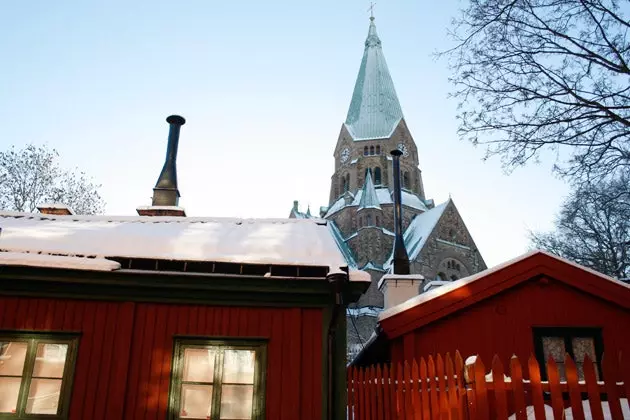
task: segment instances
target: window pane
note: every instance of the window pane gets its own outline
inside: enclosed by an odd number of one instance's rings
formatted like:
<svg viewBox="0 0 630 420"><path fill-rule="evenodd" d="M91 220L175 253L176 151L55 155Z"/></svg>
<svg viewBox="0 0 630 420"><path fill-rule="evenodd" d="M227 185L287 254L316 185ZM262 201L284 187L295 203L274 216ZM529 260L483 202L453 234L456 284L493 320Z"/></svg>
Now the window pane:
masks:
<svg viewBox="0 0 630 420"><path fill-rule="evenodd" d="M26 409L26 413L41 414L55 414L57 413L60 396L62 381L55 379L32 379L29 392Z"/></svg>
<svg viewBox="0 0 630 420"><path fill-rule="evenodd" d="M17 405L19 393L20 388L21 378L9 377L0 377L0 413L10 413L15 412Z"/></svg>
<svg viewBox="0 0 630 420"><path fill-rule="evenodd" d="M194 382L203 382L212 383L214 375L214 365L216 352L215 348L200 349L188 348L184 352L184 362L183 381Z"/></svg>
<svg viewBox="0 0 630 420"><path fill-rule="evenodd" d="M221 399L221 408L220 419L251 419L252 415L253 395L253 385L223 385Z"/></svg>
<svg viewBox="0 0 630 420"><path fill-rule="evenodd" d="M28 344L25 342L0 342L0 375L15 376L21 376L23 371L25 360Z"/></svg>
<svg viewBox="0 0 630 420"><path fill-rule="evenodd" d="M224 354L224 362L223 383L236 383L253 384L254 380L255 356L255 351L249 350L226 350Z"/></svg>
<svg viewBox="0 0 630 420"><path fill-rule="evenodd" d="M592 361L596 361L596 357L594 341L593 337L573 337L572 340L573 352L576 362L583 362L585 356L588 355Z"/></svg>
<svg viewBox="0 0 630 420"><path fill-rule="evenodd" d="M212 404L212 385L198 385L182 384L180 418L201 419L209 419L211 414Z"/></svg>
<svg viewBox="0 0 630 420"><path fill-rule="evenodd" d="M557 362L563 363L566 351L563 337L542 337L543 345L545 364L550 358Z"/></svg>
<svg viewBox="0 0 630 420"><path fill-rule="evenodd" d="M41 377L62 378L68 349L68 344L38 344L36 358L33 373L33 377Z"/></svg>

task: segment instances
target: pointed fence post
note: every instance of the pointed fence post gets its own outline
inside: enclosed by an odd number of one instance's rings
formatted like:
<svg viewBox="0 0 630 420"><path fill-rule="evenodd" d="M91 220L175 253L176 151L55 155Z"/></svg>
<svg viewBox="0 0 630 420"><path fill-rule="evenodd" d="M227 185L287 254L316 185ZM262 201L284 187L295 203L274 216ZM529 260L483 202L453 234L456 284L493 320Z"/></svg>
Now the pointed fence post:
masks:
<svg viewBox="0 0 630 420"><path fill-rule="evenodd" d="M383 420L383 407L384 403L383 401L384 397L383 382L383 377L380 365L377 365L376 370L376 374L375 378L376 384L377 416L377 420Z"/></svg>
<svg viewBox="0 0 630 420"><path fill-rule="evenodd" d="M528 360L528 367L530 382L532 403L534 407L535 419L545 419L546 417L542 389L540 369L539 365L533 354L531 354Z"/></svg>
<svg viewBox="0 0 630 420"><path fill-rule="evenodd" d="M560 379L557 365L554 359L550 358L547 363L547 372L549 385L551 394L552 406L555 419L562 419L564 410L562 394L560 384Z"/></svg>
<svg viewBox="0 0 630 420"><path fill-rule="evenodd" d="M620 370L615 357L608 357L608 355L604 353L602 363L603 379L605 383L607 398L611 415L613 420L624 419L620 402L620 397L617 383L619 380L619 374Z"/></svg>
<svg viewBox="0 0 630 420"><path fill-rule="evenodd" d="M398 380L397 387L397 397L398 419L406 419L405 402L404 389L403 370L402 365L398 362L397 369L397 376Z"/></svg>
<svg viewBox="0 0 630 420"><path fill-rule="evenodd" d="M477 414L479 420L489 420L490 416L489 415L488 396L486 387L485 372L485 367L480 357L477 358L473 366L474 374L474 381L473 385L475 392L475 397L477 404Z"/></svg>
<svg viewBox="0 0 630 420"><path fill-rule="evenodd" d="M386 364L383 369L383 399L384 407L383 405L384 413L384 418L389 419L391 415L391 388L390 381L389 368Z"/></svg>
<svg viewBox="0 0 630 420"><path fill-rule="evenodd" d="M412 372L412 388L411 386L412 394L412 406L413 416L411 416L413 420L421 420L421 397L419 379L419 369L418 364L415 358L412 361L411 374Z"/></svg>
<svg viewBox="0 0 630 420"><path fill-rule="evenodd" d="M412 415L413 411L412 407L411 384L412 380L411 375L411 368L408 361L404 361L404 400L405 412L406 416L405 419L410 419Z"/></svg>
<svg viewBox="0 0 630 420"><path fill-rule="evenodd" d="M604 420L599 388L593 362L588 355L586 355L583 362L583 367L590 405L591 417L594 420Z"/></svg>
<svg viewBox="0 0 630 420"><path fill-rule="evenodd" d="M446 355L446 362L445 362L447 382L448 399L448 403L450 415L450 419L457 420L461 417L458 412L459 408L458 401L458 394L455 383L455 373L452 360L450 355L448 352Z"/></svg>
<svg viewBox="0 0 630 420"><path fill-rule="evenodd" d="M372 365L369 370L370 379L370 383L369 387L370 391L369 398L370 420L377 420L377 393L375 369Z"/></svg>
<svg viewBox="0 0 630 420"><path fill-rule="evenodd" d="M504 377L504 371L503 366L497 354L495 355L492 361L492 374L494 389L494 395L496 403L496 415L498 419L507 419L508 415L505 384Z"/></svg>
<svg viewBox="0 0 630 420"><path fill-rule="evenodd" d="M449 415L448 402L447 392L446 388L445 377L444 362L441 354L438 354L436 358L436 367L438 382L437 380L439 392L438 395L438 399L440 407L440 418L443 420L448 420Z"/></svg>
<svg viewBox="0 0 630 420"><path fill-rule="evenodd" d="M458 404L460 416L460 420L464 420L468 418L468 400L467 389L466 384L464 378L464 368L465 370L463 359L459 351L456 351L455 360L455 369L457 376L456 381L457 385L458 399Z"/></svg>
<svg viewBox="0 0 630 420"><path fill-rule="evenodd" d="M630 404L630 359L626 354L626 358L624 360L624 356L621 351L619 354L619 367L620 375L623 381L625 390L625 397L628 401L629 406Z"/></svg>
<svg viewBox="0 0 630 420"><path fill-rule="evenodd" d="M421 356L420 363L420 388L422 396L422 416L423 420L431 420L431 414L429 390L430 384L429 385L427 366L425 359Z"/></svg>
<svg viewBox="0 0 630 420"><path fill-rule="evenodd" d="M518 358L514 354L510 361L510 371L515 414L516 420L527 420L527 414L525 402L525 395L523 385L523 379L522 368Z"/></svg>
<svg viewBox="0 0 630 420"><path fill-rule="evenodd" d="M440 407L438 397L438 385L436 375L435 364L432 355L429 355L428 360L428 371L429 383L430 391L429 389L431 408L431 419L435 420L439 420L440 416Z"/></svg>
<svg viewBox="0 0 630 420"><path fill-rule="evenodd" d="M578 373L574 362L568 353L565 356L565 365L567 384L569 390L569 394L572 413L575 420L585 420L581 395L579 388L578 377Z"/></svg>

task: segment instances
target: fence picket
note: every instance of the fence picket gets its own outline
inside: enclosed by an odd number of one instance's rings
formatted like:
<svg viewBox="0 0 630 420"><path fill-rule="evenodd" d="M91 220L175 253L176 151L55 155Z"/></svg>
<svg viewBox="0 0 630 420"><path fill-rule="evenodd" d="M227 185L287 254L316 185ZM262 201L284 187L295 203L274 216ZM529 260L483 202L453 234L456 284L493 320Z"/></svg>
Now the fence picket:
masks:
<svg viewBox="0 0 630 420"><path fill-rule="evenodd" d="M597 383L597 379L594 368L594 364L588 355L586 355L583 362L583 367L590 405L591 416L593 420L604 420L602 407L598 384Z"/></svg>
<svg viewBox="0 0 630 420"><path fill-rule="evenodd" d="M494 395L496 403L496 414L498 419L507 419L508 415L505 384L503 366L497 354L495 355L492 361L492 375L494 387Z"/></svg>
<svg viewBox="0 0 630 420"><path fill-rule="evenodd" d="M375 384L376 386L376 403L377 417L376 415L377 420L384 420L383 415L383 395L384 397L383 388L383 376L380 365L377 365L376 370Z"/></svg>
<svg viewBox="0 0 630 420"><path fill-rule="evenodd" d="M347 381L348 387L348 408L347 410L349 419L352 420L356 419L356 381L354 376L356 371L356 367L350 367L348 370L348 383Z"/></svg>
<svg viewBox="0 0 630 420"><path fill-rule="evenodd" d="M439 353L436 358L436 369L438 389L438 398L440 413L440 420L448 420L449 418L448 402L445 381L445 376L444 363L443 359Z"/></svg>
<svg viewBox="0 0 630 420"><path fill-rule="evenodd" d="M392 362L390 370L390 378L389 391L390 395L389 402L390 407L391 419L395 420L398 419L398 412L396 398L396 371L395 366Z"/></svg>
<svg viewBox="0 0 630 420"><path fill-rule="evenodd" d="M402 367L400 363L398 363L397 368L398 377L397 390L397 396L398 418L401 419L406 419L405 403L404 396L404 388L403 371Z"/></svg>
<svg viewBox="0 0 630 420"><path fill-rule="evenodd" d="M372 365L369 370L370 382L369 380L370 398L370 412L372 420L377 420L377 393L376 378L375 369Z"/></svg>
<svg viewBox="0 0 630 420"><path fill-rule="evenodd" d="M477 404L477 409L478 419L483 420L489 420L489 414L488 397L485 378L485 367L481 359L478 356L473 366L474 374L474 380L473 385L475 392L475 396Z"/></svg>
<svg viewBox="0 0 630 420"><path fill-rule="evenodd" d="M412 376L412 408L413 416L408 416L414 420L422 420L421 409L421 399L420 386L419 369L418 364L415 358L412 361L412 370L411 368Z"/></svg>
<svg viewBox="0 0 630 420"><path fill-rule="evenodd" d="M384 418L387 419L393 418L391 416L391 390L389 370L388 365L384 365L383 372L383 406Z"/></svg>
<svg viewBox="0 0 630 420"><path fill-rule="evenodd" d="M424 357L421 357L420 362L420 386L422 397L422 416L423 420L431 420L430 402L429 389L430 385L428 380L427 365Z"/></svg>
<svg viewBox="0 0 630 420"><path fill-rule="evenodd" d="M554 418L563 419L564 409L561 390L560 385L560 378L558 369L557 364L553 358L549 358L547 362L547 372L551 396Z"/></svg>
<svg viewBox="0 0 630 420"><path fill-rule="evenodd" d="M358 403L357 409L359 419L363 420L367 418L367 415L365 411L365 391L364 372L364 368L359 368L358 371L358 395L357 393Z"/></svg>
<svg viewBox="0 0 630 420"><path fill-rule="evenodd" d="M532 403L534 407L535 419L545 419L546 417L542 389L540 370L539 364L533 354L529 356L528 365L528 370L530 379Z"/></svg>
<svg viewBox="0 0 630 420"><path fill-rule="evenodd" d="M612 419L615 420L623 420L623 415L620 402L618 389L616 385L619 379L619 375L618 374L620 370L615 357L609 357L604 353L602 362L603 378L605 383L607 399L608 401Z"/></svg>
<svg viewBox="0 0 630 420"><path fill-rule="evenodd" d="M428 360L428 377L431 412L431 419L435 420L439 420L440 410L440 404L439 406L437 391L438 393L438 384L437 382L435 364L432 355L429 355Z"/></svg>
<svg viewBox="0 0 630 420"><path fill-rule="evenodd" d="M516 420L527 420L527 415L525 403L525 395L523 385L523 377L522 368L519 360L514 354L510 360L510 372L512 387L512 391L514 406Z"/></svg>
<svg viewBox="0 0 630 420"><path fill-rule="evenodd" d="M458 414L459 407L458 404L458 395L455 383L455 373L452 360L450 355L448 352L446 355L446 363L445 361L446 369L447 384L448 396L448 403L450 415L451 419L457 420L461 417Z"/></svg>
<svg viewBox="0 0 630 420"><path fill-rule="evenodd" d="M411 419L413 411L412 407L411 384L411 368L408 361L404 361L404 395L405 415L405 419Z"/></svg>
<svg viewBox="0 0 630 420"><path fill-rule="evenodd" d="M569 390L569 394L572 413L575 420L585 420L583 409L581 394L579 390L578 375L575 364L567 352L565 356L565 365L567 384Z"/></svg>
<svg viewBox="0 0 630 420"><path fill-rule="evenodd" d="M628 405L630 406L630 359L626 354L626 359L623 358L623 354L621 351L619 354L619 367L620 375L624 384L625 392L625 397L628 401Z"/></svg>
<svg viewBox="0 0 630 420"><path fill-rule="evenodd" d="M459 415L460 420L466 420L467 409L467 401L468 401L466 388L464 378L464 364L463 360L459 351L456 351L455 358L455 362L456 382L458 397L458 404L460 416Z"/></svg>

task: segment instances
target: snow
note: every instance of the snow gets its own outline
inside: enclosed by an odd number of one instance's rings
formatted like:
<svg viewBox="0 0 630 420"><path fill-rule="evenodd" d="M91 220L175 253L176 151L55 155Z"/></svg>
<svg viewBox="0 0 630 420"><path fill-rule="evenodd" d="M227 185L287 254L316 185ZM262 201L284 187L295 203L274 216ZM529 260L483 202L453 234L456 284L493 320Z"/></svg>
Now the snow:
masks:
<svg viewBox="0 0 630 420"><path fill-rule="evenodd" d="M622 410L623 418L628 420L630 417L630 408L627 398L621 398L620 401ZM591 420L592 418L590 407L590 403L587 399L582 401L585 418L585 420ZM609 404L606 400L601 403L605 420L612 420ZM545 403L544 407L546 419L553 419L553 408ZM570 407L565 409L563 418L567 420L573 420L574 418L572 410ZM527 419L535 419L534 408L533 406L526 406ZM507 419L512 420L516 420L516 414L513 414Z"/></svg>
<svg viewBox="0 0 630 420"><path fill-rule="evenodd" d="M24 213L2 212L0 216L0 251L37 253L70 256L86 256L100 258L112 257L224 262L313 266L327 266L332 273L348 265L331 234L325 220L315 218L306 220L290 219L185 218L181 217L111 216L58 216ZM353 272L350 280L369 281L369 274Z"/></svg>
<svg viewBox="0 0 630 420"><path fill-rule="evenodd" d="M44 203L37 206L37 209L41 212L46 209L61 210L67 210L70 214L74 214L74 212L71 207L61 203Z"/></svg>
<svg viewBox="0 0 630 420"><path fill-rule="evenodd" d="M325 217L328 217L345 207L345 201L344 197L341 197L331 205L326 214Z"/></svg>
<svg viewBox="0 0 630 420"><path fill-rule="evenodd" d="M120 263L102 258L90 258L27 253L9 252L0 252L0 266L21 266L36 267L59 268L63 268L83 270L102 271L113 271L121 268Z"/></svg>
<svg viewBox="0 0 630 420"><path fill-rule="evenodd" d="M424 211L429 211L428 207L424 203L417 195L406 191L401 191L401 198L403 206L405 206ZM389 204L393 204L391 192L387 187L374 188L380 205ZM327 218L338 211L346 207L345 201L344 197L340 197L329 208L325 216ZM354 197L353 202L348 206L359 206L360 204L363 193L363 189L359 189Z"/></svg>

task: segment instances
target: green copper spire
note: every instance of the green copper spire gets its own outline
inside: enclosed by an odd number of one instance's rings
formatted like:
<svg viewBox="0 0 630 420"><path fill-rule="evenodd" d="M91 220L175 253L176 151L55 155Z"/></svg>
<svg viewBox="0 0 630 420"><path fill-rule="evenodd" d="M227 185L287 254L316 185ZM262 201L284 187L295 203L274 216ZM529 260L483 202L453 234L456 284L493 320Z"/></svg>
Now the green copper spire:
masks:
<svg viewBox="0 0 630 420"><path fill-rule="evenodd" d="M388 68L381 47L381 42L377 34L373 16L371 17L368 35L365 44L365 48L345 124L354 140L363 140L389 137L403 116L402 112Z"/></svg>
<svg viewBox="0 0 630 420"><path fill-rule="evenodd" d="M364 184L362 189L362 193L359 204L358 210L368 208L381 209L379 201L371 175L371 171L368 170Z"/></svg>

